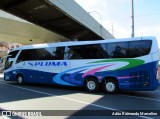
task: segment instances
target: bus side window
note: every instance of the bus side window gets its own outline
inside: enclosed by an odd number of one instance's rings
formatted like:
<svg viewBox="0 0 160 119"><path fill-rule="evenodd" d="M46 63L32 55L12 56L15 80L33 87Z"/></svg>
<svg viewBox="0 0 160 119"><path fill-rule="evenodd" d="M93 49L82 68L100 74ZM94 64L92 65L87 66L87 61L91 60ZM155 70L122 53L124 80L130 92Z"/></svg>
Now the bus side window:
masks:
<svg viewBox="0 0 160 119"><path fill-rule="evenodd" d="M108 58L107 48L106 50L107 46L107 44L105 43L103 44L97 44L83 45L82 48L83 46L82 52L83 50L83 59L101 59Z"/></svg>
<svg viewBox="0 0 160 119"><path fill-rule="evenodd" d="M64 47L56 47L58 48L54 47L50 47L46 48L34 49L22 50L16 62L18 63L24 61L28 61L43 60L62 60L63 58Z"/></svg>
<svg viewBox="0 0 160 119"><path fill-rule="evenodd" d="M82 51L80 46L70 46L72 47L67 47L65 48L64 59L68 60L69 59L82 59Z"/></svg>
<svg viewBox="0 0 160 119"><path fill-rule="evenodd" d="M55 57L56 60L63 60L64 56L64 47L57 47L55 54L56 54Z"/></svg>
<svg viewBox="0 0 160 119"><path fill-rule="evenodd" d="M128 42L120 42L116 43L109 43L107 46L107 50L109 53L110 58L128 58L129 57L128 52Z"/></svg>
<svg viewBox="0 0 160 119"><path fill-rule="evenodd" d="M45 48L45 49L42 54L44 55L43 61L44 60L62 60L64 56L64 47L52 47L48 48Z"/></svg>
<svg viewBox="0 0 160 119"><path fill-rule="evenodd" d="M16 63L17 63L28 60L30 57L29 53L30 55L30 51L28 50L22 50L20 54L17 59Z"/></svg>
<svg viewBox="0 0 160 119"><path fill-rule="evenodd" d="M142 56L149 54L151 47L152 41L150 40L145 40L141 41L130 41L129 44L129 53L131 58Z"/></svg>

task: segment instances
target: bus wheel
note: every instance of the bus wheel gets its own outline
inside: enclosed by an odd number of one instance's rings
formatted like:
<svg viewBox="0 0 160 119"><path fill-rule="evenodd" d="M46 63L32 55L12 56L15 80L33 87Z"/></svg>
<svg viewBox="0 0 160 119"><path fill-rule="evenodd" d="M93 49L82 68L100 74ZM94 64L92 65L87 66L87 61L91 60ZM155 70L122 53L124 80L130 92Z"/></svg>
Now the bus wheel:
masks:
<svg viewBox="0 0 160 119"><path fill-rule="evenodd" d="M111 78L109 79L105 79L103 82L103 89L105 93L112 94L116 94L119 90L118 82L115 80Z"/></svg>
<svg viewBox="0 0 160 119"><path fill-rule="evenodd" d="M17 84L23 84L24 83L24 79L22 75L18 75L17 78Z"/></svg>
<svg viewBox="0 0 160 119"><path fill-rule="evenodd" d="M84 86L87 91L95 93L96 92L98 92L99 88L99 83L94 77L90 77L86 79L85 82Z"/></svg>

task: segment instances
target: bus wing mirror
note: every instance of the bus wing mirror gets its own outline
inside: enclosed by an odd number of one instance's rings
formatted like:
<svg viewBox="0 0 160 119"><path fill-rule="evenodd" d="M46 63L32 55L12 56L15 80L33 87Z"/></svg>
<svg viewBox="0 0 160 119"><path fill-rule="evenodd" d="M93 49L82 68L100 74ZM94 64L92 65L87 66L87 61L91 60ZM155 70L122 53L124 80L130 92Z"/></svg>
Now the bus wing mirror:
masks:
<svg viewBox="0 0 160 119"><path fill-rule="evenodd" d="M14 61L14 58L10 58L9 57L8 62L10 62Z"/></svg>
<svg viewBox="0 0 160 119"><path fill-rule="evenodd" d="M0 60L0 70L4 70L3 61L2 57Z"/></svg>

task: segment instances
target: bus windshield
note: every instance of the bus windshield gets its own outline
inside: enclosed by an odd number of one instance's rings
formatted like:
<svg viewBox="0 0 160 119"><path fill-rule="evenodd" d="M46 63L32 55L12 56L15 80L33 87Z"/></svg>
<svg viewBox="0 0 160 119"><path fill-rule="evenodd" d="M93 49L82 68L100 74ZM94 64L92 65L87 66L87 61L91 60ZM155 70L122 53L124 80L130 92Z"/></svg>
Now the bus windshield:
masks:
<svg viewBox="0 0 160 119"><path fill-rule="evenodd" d="M10 58L15 58L18 52L19 51L13 51L11 52L7 55L4 69L6 70L7 69L11 67L13 63L13 61L9 61ZM4 58L4 60L5 60L5 59Z"/></svg>

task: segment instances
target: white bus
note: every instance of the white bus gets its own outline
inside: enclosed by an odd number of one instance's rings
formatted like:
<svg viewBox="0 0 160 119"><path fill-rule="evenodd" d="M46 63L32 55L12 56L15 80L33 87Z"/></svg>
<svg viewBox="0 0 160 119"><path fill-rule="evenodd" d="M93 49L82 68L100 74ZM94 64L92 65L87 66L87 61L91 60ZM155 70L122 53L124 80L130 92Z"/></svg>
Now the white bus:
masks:
<svg viewBox="0 0 160 119"><path fill-rule="evenodd" d="M155 37L137 37L135 38L118 39L108 40L86 41L64 42L56 43L42 44L23 46L16 49L10 52L6 58L4 76L4 80L9 81L17 81L18 84L22 84L26 82L31 83L38 83L53 84L69 86L77 86L81 87L84 86L88 91L92 92L96 92L102 87L105 93L116 93L120 90L146 91L156 90L158 86L158 79L157 75L158 63L158 46L157 41Z"/></svg>

